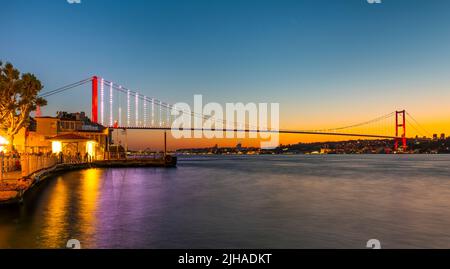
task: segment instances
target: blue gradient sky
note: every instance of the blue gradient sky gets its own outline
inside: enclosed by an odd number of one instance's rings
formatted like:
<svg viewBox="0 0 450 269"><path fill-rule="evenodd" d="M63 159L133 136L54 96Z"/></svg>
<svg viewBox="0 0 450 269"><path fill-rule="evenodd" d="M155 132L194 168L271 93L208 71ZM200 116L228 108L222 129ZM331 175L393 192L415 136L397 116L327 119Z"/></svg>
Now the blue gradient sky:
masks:
<svg viewBox="0 0 450 269"><path fill-rule="evenodd" d="M11 62L23 71L36 73L49 90L96 74L151 96L155 96L168 102L191 101L193 94L204 94L206 101L224 102L281 102L282 127L293 128L328 127L366 120L404 107L431 128L439 123L439 131L450 131L449 87L450 81L450 0L384 0L380 5L370 5L364 0L314 0L296 1L232 0L152 1L82 0L81 4L69 4L64 0L27 1L23 0L1 0L2 36L0 44L0 59ZM46 112L51 113L57 110L89 110L89 93L86 87L68 95L52 98Z"/></svg>

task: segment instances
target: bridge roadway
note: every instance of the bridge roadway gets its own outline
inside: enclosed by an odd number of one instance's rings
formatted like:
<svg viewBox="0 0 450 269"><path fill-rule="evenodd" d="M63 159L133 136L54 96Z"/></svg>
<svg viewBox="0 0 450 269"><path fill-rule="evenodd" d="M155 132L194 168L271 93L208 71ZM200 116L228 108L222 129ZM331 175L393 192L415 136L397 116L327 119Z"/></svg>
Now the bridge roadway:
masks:
<svg viewBox="0 0 450 269"><path fill-rule="evenodd" d="M391 136L380 135L364 134L340 133L328 132L303 131L289 130L263 130L241 129L215 129L193 128L187 128L173 129L169 127L107 127L111 129L134 130L143 130L166 131L186 131L184 130L193 131L201 131L206 132L210 131L229 132L234 132L257 133L268 133L291 134L300 134L317 135L338 136L361 137L369 138L388 139L400 139L403 137ZM406 138L409 139L416 139L414 138Z"/></svg>

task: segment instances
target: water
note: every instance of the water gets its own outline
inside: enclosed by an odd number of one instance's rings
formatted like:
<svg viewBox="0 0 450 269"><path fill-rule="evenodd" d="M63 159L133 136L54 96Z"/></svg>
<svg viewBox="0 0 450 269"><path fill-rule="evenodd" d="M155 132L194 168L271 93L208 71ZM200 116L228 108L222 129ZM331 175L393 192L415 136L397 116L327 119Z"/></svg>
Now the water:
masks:
<svg viewBox="0 0 450 269"><path fill-rule="evenodd" d="M66 173L51 179L28 194L22 207L0 208L0 248L63 248L68 239L79 239L84 248L364 248L368 240L374 238L380 240L383 248L450 248L450 155L359 155L337 156L322 156L195 157L181 160L177 169L148 168L142 169L94 169Z"/></svg>

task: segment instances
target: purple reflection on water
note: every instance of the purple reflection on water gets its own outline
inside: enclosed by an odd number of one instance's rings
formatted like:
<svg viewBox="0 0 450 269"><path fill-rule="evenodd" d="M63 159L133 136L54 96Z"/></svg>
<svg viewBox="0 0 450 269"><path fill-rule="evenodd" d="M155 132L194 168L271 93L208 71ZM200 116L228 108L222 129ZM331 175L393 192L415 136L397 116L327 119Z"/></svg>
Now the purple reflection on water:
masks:
<svg viewBox="0 0 450 269"><path fill-rule="evenodd" d="M80 240L84 248L365 248L368 239L377 238L382 242L383 248L450 248L450 164L449 155L382 155L346 156L266 156L244 157L207 157L181 160L175 169L154 168L126 169L94 169L67 173L50 180L29 194L23 207L0 209L0 247L30 248L37 247L64 247L68 239L75 238Z"/></svg>

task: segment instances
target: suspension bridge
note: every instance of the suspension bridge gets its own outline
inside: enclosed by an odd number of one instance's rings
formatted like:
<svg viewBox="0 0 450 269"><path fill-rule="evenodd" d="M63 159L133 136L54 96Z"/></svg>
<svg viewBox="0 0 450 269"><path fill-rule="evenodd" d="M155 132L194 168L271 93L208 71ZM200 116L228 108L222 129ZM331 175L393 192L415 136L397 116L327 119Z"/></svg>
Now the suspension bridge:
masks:
<svg viewBox="0 0 450 269"><path fill-rule="evenodd" d="M108 128L128 130L159 130L164 131L171 130L174 117L171 112L174 111L204 120L212 118L201 114L179 109L175 106L154 97L149 97L135 90L131 90L118 83L94 76L74 83L72 83L54 90L42 93L41 97L48 98L87 84L91 84L91 120ZM334 136L359 137L378 139L391 139L395 141L395 150L406 150L408 139L418 139L418 134L422 140L432 135L409 113L405 110L392 112L370 120L341 127L315 130L300 130L268 129L262 130L246 123L231 121L226 121L222 119L213 119L221 127L210 129L186 127L182 130L195 131L211 131L257 133L300 134ZM417 137L407 137L407 131L410 127L415 131ZM40 107L35 114L40 115Z"/></svg>

